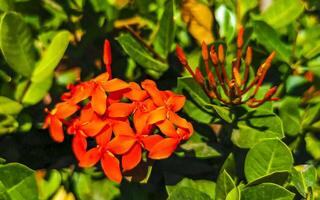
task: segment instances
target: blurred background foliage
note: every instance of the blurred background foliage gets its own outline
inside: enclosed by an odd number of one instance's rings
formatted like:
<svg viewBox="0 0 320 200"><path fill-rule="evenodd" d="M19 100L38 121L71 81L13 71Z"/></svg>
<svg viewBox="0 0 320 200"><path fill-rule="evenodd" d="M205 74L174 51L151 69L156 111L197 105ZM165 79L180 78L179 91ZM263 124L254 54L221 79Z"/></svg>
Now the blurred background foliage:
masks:
<svg viewBox="0 0 320 200"><path fill-rule="evenodd" d="M0 71L0 155L3 159L0 166L0 199L63 199L67 200L80 199L173 199L240 199L258 199L258 193L272 194L273 190L278 195L265 199L320 199L319 173L320 169L320 91L320 4L318 0L141 0L0 0L0 46L1 50ZM196 131L191 140L181 146L174 156L166 160L154 162L152 168L147 164L129 173L125 181L118 185L106 179L99 169L79 169L71 151L70 138L61 144L54 143L47 132L41 129L45 114L43 110L55 103L68 84L81 80L87 80L104 71L102 64L102 47L104 39L111 40L114 76L130 81L139 81L147 78L156 79L162 89L173 89L186 94L188 100L184 109L185 116L192 120ZM277 56L267 76L267 85L280 85L277 94L281 101L265 104L256 111L241 107L230 108L219 105L208 99L182 69L174 52L176 44L182 46L192 67L202 66L200 42L227 45L227 62L230 63L235 56L237 31L241 25L245 28L245 45L252 46L254 55L253 64L255 71L272 50ZM209 102L205 105L198 105L200 101ZM272 153L274 161L267 160Z"/></svg>

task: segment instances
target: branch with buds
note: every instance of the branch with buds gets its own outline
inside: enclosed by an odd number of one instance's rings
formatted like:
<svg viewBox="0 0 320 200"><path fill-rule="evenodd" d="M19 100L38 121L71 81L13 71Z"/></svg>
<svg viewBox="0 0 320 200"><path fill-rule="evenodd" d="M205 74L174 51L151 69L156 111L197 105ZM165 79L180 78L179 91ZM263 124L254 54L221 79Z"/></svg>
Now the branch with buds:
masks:
<svg viewBox="0 0 320 200"><path fill-rule="evenodd" d="M243 61L240 59L243 57L242 52L244 42L243 41L244 29L241 27L238 34L237 41L237 48L236 57L232 63L231 77L229 78L226 68L225 53L224 47L221 43L218 47L218 51L217 53L213 44L208 52L208 46L204 41L202 44L202 58L204 62L206 76L203 75L198 67L193 71L189 65L182 48L177 45L176 50L177 55L180 62L184 67L192 76L203 89L210 98L217 99L225 105L231 106L236 105L245 104L253 108L257 107L268 101L275 101L279 99L273 97L277 90L277 86L270 88L266 93L262 99L256 99L255 97L259 90L275 56L275 52L272 52L265 61L265 62L260 65L253 80L249 83L249 73L252 60L252 49L249 45L246 50L246 53L244 57L244 62L245 68L243 74L240 73L241 65ZM244 98L245 94L252 89L254 88L252 93L249 96L249 98ZM222 87L223 91L219 93L218 85ZM210 69L210 61L212 64L214 69Z"/></svg>

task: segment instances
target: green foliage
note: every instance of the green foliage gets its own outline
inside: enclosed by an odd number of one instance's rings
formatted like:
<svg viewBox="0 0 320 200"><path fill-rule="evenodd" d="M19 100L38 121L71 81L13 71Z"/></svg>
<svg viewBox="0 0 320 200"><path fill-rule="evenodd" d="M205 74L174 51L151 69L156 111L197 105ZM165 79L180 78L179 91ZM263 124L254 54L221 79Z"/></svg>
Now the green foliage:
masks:
<svg viewBox="0 0 320 200"><path fill-rule="evenodd" d="M0 159L0 199L8 200L59 199L125 199L169 199L174 200L196 199L259 200L320 199L320 137L320 100L319 96L320 80L320 3L315 0L275 0L271 1L253 0L234 1L194 0L159 0L155 1L139 0L67 0L63 1L51 0L0 0L0 156L11 162L6 165L4 159ZM71 150L70 138L66 135L66 142L59 144L51 142L47 131L41 129L45 115L43 109L58 101L66 86L81 80L88 80L105 70L102 61L102 46L104 39L109 39L111 44L113 77L122 78L127 81L140 81L144 79L155 79L161 89L173 90L186 96L186 102L181 112L182 116L191 122L195 131L189 140L182 143L171 157L164 160L152 161L143 156L145 166L126 172L122 184L116 184L105 178L100 167L85 169L79 168ZM248 83L254 80L258 68L274 50L276 55L255 98L260 100L271 86L279 86L274 96L278 101L268 102L257 108L249 108L245 105L228 106L214 98L210 98L197 81L182 69L174 50L177 44L182 47L192 70L199 66L205 81L209 81L201 56L201 41L210 38L209 49L213 43L218 53L218 44L224 44L226 55L226 70L230 79L232 64L235 60L237 48L237 34L240 26L244 27L244 47L251 46L253 50L253 57L249 72ZM244 79L246 53L243 49L240 71L241 78ZM249 99L255 87L244 95ZM223 90L218 82L217 90ZM88 148L95 142L89 141ZM211 61L209 68L214 71Z"/></svg>

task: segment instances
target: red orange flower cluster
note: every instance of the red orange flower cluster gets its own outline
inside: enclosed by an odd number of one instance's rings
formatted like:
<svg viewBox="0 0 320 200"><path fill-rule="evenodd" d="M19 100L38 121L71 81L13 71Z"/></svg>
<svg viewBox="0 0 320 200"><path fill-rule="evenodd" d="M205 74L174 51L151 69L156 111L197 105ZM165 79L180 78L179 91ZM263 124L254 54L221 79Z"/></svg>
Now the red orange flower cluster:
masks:
<svg viewBox="0 0 320 200"><path fill-rule="evenodd" d="M104 47L104 62L108 71L91 80L74 85L68 87L69 91L63 94L61 98L62 102L58 103L53 110L49 111L43 127L49 129L52 139L61 143L64 139L64 132L63 127L66 126L67 133L73 136L72 147L75 155L79 162L79 166L84 167L89 167L93 166L100 161L103 170L107 177L116 182L121 182L122 178L122 172L130 170L136 167L142 159L142 154L145 149L148 153L148 157L152 159L163 159L170 156L182 140L186 140L192 135L193 129L191 123L179 116L176 112L182 108L185 102L185 97L181 95L176 94L171 91L162 91L158 89L156 83L151 80L146 80L141 83L141 87L137 83L133 82L128 83L122 80L115 78L111 79L111 54L109 42L106 39Z"/></svg>
<svg viewBox="0 0 320 200"><path fill-rule="evenodd" d="M248 82L252 60L252 47L247 47L245 58L242 59L242 51L244 42L243 41L244 29L241 27L238 34L237 43L237 57L233 60L231 68L231 77L227 72L226 68L225 51L224 47L221 43L216 50L214 45L212 45L209 52L207 45L203 41L202 46L202 56L205 67L206 76L205 77L197 66L195 73L191 68L188 63L185 55L181 47L177 46L176 51L178 57L181 63L189 72L198 83L204 90L208 96L208 97L219 100L222 104L231 106L236 105L245 104L252 108L257 107L268 101L274 101L279 99L272 96L277 92L277 87L275 86L271 88L267 91L262 99L257 99L255 97L259 90L275 56L275 52L271 53L264 63L261 64L257 71L255 76L251 82ZM210 64L211 60L214 70L211 69ZM242 65L245 65L244 69L240 69ZM252 91L250 95L245 95L251 91Z"/></svg>

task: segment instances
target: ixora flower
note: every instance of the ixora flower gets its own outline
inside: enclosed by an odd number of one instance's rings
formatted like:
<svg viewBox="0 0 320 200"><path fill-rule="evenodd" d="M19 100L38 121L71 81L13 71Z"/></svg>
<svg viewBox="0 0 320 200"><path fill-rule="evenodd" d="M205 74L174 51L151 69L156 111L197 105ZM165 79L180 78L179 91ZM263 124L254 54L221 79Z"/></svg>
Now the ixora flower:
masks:
<svg viewBox="0 0 320 200"><path fill-rule="evenodd" d="M49 128L50 134L53 140L57 142L64 142L64 126L69 135L73 136L72 147L74 153L81 167L92 167L100 161L103 170L106 176L110 179L119 183L122 179L122 172L130 170L134 168L140 163L143 158L143 152L147 152L149 159L164 159L169 157L175 150L182 140L187 140L193 133L193 125L176 113L183 107L185 100L185 96L176 94L171 91L162 91L158 89L156 83L151 80L146 80L142 82L141 86L134 82L128 83L120 79L112 78L111 71L111 57L110 42L106 40L104 46L104 55L103 60L106 66L107 72L102 74L91 80L66 87L69 91L64 93L61 97L62 102L56 104L55 108L50 111L46 110L48 114L44 123L43 128Z"/></svg>
<svg viewBox="0 0 320 200"><path fill-rule="evenodd" d="M176 51L178 57L181 63L204 90L208 97L219 100L222 104L231 106L236 105L245 104L252 108L257 107L268 101L274 101L279 99L272 96L277 92L277 87L275 86L271 88L267 91L262 99L257 99L255 98L269 69L272 61L275 56L275 52L272 52L267 58L264 63L261 64L251 82L249 82L250 67L252 62L252 47L247 47L245 58L242 59L243 40L244 30L241 26L238 34L237 43L237 57L233 60L231 68L231 76L227 73L226 66L224 45L220 44L216 50L214 45L212 45L209 51L206 43L202 42L202 56L205 67L206 76L203 75L198 67L193 71L188 63L185 55L181 47L177 46ZM212 64L214 69L210 69L210 60ZM243 69L240 68L244 65ZM246 94L250 92L250 95Z"/></svg>

